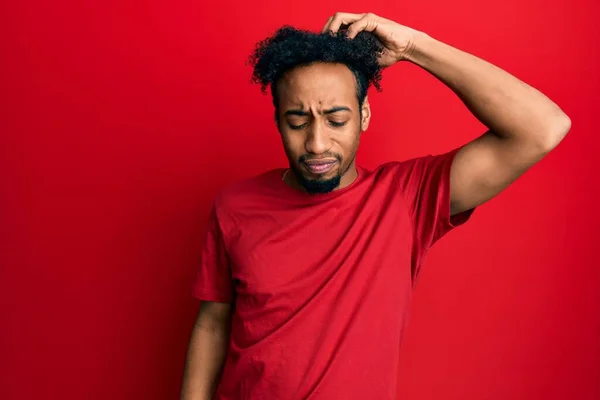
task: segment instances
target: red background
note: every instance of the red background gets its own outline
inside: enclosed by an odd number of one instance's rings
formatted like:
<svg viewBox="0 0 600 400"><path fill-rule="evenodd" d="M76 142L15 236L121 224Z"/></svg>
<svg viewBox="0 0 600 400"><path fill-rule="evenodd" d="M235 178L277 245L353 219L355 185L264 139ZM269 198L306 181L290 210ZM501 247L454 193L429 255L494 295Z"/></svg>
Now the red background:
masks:
<svg viewBox="0 0 600 400"><path fill-rule="evenodd" d="M270 99L249 83L250 69L244 62L256 42L284 23L317 30L334 11L370 11L424 31L448 43L489 60L543 91L565 110L574 124L563 144L498 197L479 209L469 224L452 233L432 250L422 274L402 355L401 399L600 399L600 269L595 246L598 240L598 103L600 59L599 3L592 0L418 1L364 2L240 2L212 1L60 2L8 1L0 5L0 179L0 263L0 399L178 399L188 340L198 305L190 293L202 232L214 193L229 182L287 164L272 117ZM449 89L414 65L402 64L384 72L383 93L371 92L373 119L357 158L365 166L448 150L476 137L484 130Z"/></svg>

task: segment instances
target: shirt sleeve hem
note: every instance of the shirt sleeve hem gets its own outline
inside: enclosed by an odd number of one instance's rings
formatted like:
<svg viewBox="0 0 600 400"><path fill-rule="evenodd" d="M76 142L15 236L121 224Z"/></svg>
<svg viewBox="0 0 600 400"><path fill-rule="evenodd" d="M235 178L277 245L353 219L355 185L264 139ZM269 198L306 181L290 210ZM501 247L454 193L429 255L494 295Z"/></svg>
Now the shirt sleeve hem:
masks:
<svg viewBox="0 0 600 400"><path fill-rule="evenodd" d="M477 206L453 215L451 215L450 180L452 165L455 158L460 148L458 148L451 152L446 161L449 164L443 168L442 185L442 195L441 202L442 205L439 216L442 228L438 233L438 238L444 235L448 232L466 223L471 217Z"/></svg>
<svg viewBox="0 0 600 400"><path fill-rule="evenodd" d="M193 297L197 299L203 301L222 302L229 303L233 301L232 297L224 293L217 291L213 290L209 290L198 288L194 288L192 292Z"/></svg>

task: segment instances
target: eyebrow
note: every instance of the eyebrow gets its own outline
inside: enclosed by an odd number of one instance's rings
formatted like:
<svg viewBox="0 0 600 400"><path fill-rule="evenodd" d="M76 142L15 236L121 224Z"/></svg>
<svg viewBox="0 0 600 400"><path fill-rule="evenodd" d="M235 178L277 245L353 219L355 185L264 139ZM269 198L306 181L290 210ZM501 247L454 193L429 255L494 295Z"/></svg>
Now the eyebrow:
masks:
<svg viewBox="0 0 600 400"><path fill-rule="evenodd" d="M300 109L290 109L285 112L284 116L291 115L301 116L305 116L310 115L310 113L306 111L304 111ZM330 114L335 113L341 111L351 111L350 108L343 106L337 106L323 111L323 114Z"/></svg>

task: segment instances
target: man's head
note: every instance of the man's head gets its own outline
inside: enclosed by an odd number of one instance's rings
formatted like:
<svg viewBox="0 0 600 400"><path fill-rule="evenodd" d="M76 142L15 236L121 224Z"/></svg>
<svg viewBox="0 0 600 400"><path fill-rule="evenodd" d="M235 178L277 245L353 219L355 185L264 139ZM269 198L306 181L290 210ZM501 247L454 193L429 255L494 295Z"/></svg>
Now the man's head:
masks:
<svg viewBox="0 0 600 400"><path fill-rule="evenodd" d="M367 94L369 86L374 85L378 90L381 77L381 69L376 58L383 48L373 34L362 32L352 40L346 38L344 29L334 36L327 34L318 34L284 26L271 37L260 42L249 59L254 68L253 82L260 84L264 93L270 85L275 111L275 118L290 165L298 183L309 193L326 193L351 182L355 176L355 159L361 132L367 129L371 115Z"/></svg>

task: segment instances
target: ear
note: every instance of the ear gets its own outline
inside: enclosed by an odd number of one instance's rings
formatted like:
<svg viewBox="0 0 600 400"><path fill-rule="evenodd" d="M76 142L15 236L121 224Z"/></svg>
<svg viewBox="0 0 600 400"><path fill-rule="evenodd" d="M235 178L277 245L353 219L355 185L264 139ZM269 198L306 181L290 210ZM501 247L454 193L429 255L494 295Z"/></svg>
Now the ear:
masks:
<svg viewBox="0 0 600 400"><path fill-rule="evenodd" d="M371 111L368 96L365 98L361 108L361 112L362 116L361 121L361 131L366 131L368 128L371 116Z"/></svg>

